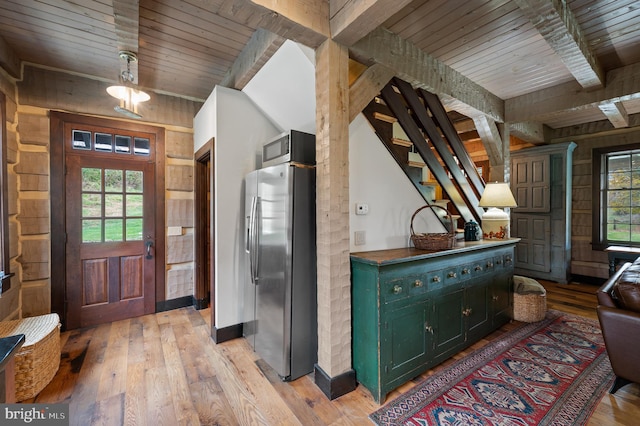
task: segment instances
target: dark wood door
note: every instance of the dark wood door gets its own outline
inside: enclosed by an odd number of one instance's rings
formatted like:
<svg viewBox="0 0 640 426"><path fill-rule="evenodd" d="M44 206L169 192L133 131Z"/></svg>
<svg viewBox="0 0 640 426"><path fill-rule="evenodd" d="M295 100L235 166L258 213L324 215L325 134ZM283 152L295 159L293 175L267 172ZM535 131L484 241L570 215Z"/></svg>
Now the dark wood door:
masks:
<svg viewBox="0 0 640 426"><path fill-rule="evenodd" d="M154 201L155 187L154 165L149 156L149 145L154 142L146 135L129 135L107 129L89 129L71 130L73 145L66 155L65 195L66 205L66 271L67 327L72 328L89 326L152 313L155 309L155 205ZM103 152L96 149L97 143L96 135L100 135ZM77 148L86 143L91 149ZM111 149L107 146L110 139L112 143Z"/></svg>

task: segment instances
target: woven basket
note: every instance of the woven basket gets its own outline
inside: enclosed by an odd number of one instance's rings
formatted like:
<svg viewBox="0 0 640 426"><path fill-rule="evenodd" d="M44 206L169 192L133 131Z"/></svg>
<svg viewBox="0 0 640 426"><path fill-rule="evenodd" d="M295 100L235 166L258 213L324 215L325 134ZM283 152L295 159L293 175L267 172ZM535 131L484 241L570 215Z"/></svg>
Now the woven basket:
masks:
<svg viewBox="0 0 640 426"><path fill-rule="evenodd" d="M410 229L412 242L417 249L430 250L441 250L454 248L455 240L455 230L453 218L446 209L437 205L425 205L414 212L411 219ZM414 219L419 212L426 208L435 208L433 207L443 210L449 218L450 222L450 233L426 233L416 234L413 227Z"/></svg>
<svg viewBox="0 0 640 426"><path fill-rule="evenodd" d="M15 397L18 402L35 397L53 378L59 368L61 352L60 341L60 325L59 316L55 313L17 320L0 322L0 338L19 334L25 334L25 342L15 356Z"/></svg>

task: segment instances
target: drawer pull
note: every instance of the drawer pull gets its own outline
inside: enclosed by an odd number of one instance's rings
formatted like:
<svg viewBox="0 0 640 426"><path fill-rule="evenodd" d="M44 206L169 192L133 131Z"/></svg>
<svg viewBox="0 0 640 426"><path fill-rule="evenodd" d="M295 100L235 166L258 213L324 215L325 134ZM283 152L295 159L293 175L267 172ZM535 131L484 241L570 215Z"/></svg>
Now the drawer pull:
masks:
<svg viewBox="0 0 640 426"><path fill-rule="evenodd" d="M486 267L489 268L493 268L494 265L493 262L487 262Z"/></svg>
<svg viewBox="0 0 640 426"><path fill-rule="evenodd" d="M457 276L456 272L452 272L454 271L450 272L449 271L448 276L450 278L456 278Z"/></svg>
<svg viewBox="0 0 640 426"><path fill-rule="evenodd" d="M394 294L398 294L402 292L402 287L398 285L395 285L393 288L393 292Z"/></svg>
<svg viewBox="0 0 640 426"><path fill-rule="evenodd" d="M482 266L478 265L476 265L474 269L476 271L482 271L483 267L482 269Z"/></svg>
<svg viewBox="0 0 640 426"><path fill-rule="evenodd" d="M440 282L441 280L440 276L436 275L438 276L434 276L432 280L434 281L432 282Z"/></svg>
<svg viewBox="0 0 640 426"><path fill-rule="evenodd" d="M467 268L463 268L461 272L463 275L468 274L472 271L471 270Z"/></svg>
<svg viewBox="0 0 640 426"><path fill-rule="evenodd" d="M492 297L493 302L494 301L498 301L499 300L499 296L496 295Z"/></svg>
<svg viewBox="0 0 640 426"><path fill-rule="evenodd" d="M468 309L463 310L462 314L464 315L462 316L469 317L471 315L472 311L472 309L470 308L466 308Z"/></svg>
<svg viewBox="0 0 640 426"><path fill-rule="evenodd" d="M433 329L430 325L426 324L425 325L425 331L427 331L429 333L433 334Z"/></svg>
<svg viewBox="0 0 640 426"><path fill-rule="evenodd" d="M499 265L501 265L503 263L502 259L499 259L495 262Z"/></svg>
<svg viewBox="0 0 640 426"><path fill-rule="evenodd" d="M511 256L507 256L506 258L506 262L509 263L513 262L512 261L512 260Z"/></svg>
<svg viewBox="0 0 640 426"><path fill-rule="evenodd" d="M423 282L421 280L417 279L414 283L414 287L417 287L418 288L423 286Z"/></svg>

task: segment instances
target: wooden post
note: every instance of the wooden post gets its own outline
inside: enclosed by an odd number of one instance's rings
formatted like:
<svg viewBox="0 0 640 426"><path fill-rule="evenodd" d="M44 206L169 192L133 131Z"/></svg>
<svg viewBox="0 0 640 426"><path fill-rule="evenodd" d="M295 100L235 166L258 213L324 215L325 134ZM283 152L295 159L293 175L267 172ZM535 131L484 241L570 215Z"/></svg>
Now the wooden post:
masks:
<svg viewBox="0 0 640 426"><path fill-rule="evenodd" d="M348 50L331 40L327 40L316 51L316 112L317 210L317 268L318 290L318 362L315 373L315 382L330 400L336 398L355 389L355 374L351 368L351 322L349 204L349 109Z"/></svg>

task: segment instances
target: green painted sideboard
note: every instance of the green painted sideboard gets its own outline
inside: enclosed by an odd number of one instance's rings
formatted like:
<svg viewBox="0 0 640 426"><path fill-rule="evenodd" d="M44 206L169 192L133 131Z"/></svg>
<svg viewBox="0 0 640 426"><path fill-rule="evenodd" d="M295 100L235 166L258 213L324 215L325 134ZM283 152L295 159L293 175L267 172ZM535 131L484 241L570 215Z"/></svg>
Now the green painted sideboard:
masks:
<svg viewBox="0 0 640 426"><path fill-rule="evenodd" d="M376 402L383 403L387 393L477 341L510 320L512 304L514 247L518 239L460 242L454 249L432 252L410 248L351 253L352 283L352 339L353 363L357 381L370 390Z"/></svg>

